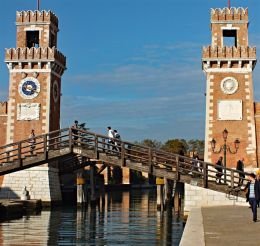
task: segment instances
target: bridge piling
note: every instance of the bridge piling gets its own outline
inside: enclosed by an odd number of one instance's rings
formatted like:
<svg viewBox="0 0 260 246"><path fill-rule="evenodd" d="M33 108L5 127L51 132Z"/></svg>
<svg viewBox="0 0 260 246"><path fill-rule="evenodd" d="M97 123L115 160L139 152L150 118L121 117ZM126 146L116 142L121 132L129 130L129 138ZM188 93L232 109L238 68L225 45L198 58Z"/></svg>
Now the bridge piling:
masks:
<svg viewBox="0 0 260 246"><path fill-rule="evenodd" d="M105 192L104 179L104 175L102 175L100 174L98 179L99 183L98 185L99 189L99 204L102 209L105 205Z"/></svg>
<svg viewBox="0 0 260 246"><path fill-rule="evenodd" d="M96 189L95 174L95 164L92 163L90 166L90 193L91 191L90 198L90 202L91 206L95 206L96 204Z"/></svg>
<svg viewBox="0 0 260 246"><path fill-rule="evenodd" d="M164 179L158 178L156 179L157 191L157 209L158 211L163 209L164 205Z"/></svg>
<svg viewBox="0 0 260 246"><path fill-rule="evenodd" d="M82 205L87 202L87 200L85 192L84 192L85 181L83 177L83 172L85 171L81 170L77 172L77 203L78 205Z"/></svg>
<svg viewBox="0 0 260 246"><path fill-rule="evenodd" d="M170 180L166 178L164 178L164 184L165 182L164 189L164 206L165 208L170 207L171 207L172 203L172 196L173 186L173 182Z"/></svg>

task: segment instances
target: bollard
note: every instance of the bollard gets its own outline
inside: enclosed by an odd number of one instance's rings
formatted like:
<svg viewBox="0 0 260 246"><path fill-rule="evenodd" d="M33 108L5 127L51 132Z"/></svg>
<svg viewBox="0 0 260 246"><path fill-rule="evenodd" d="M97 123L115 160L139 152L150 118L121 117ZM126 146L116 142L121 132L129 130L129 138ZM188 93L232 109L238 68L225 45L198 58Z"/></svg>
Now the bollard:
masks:
<svg viewBox="0 0 260 246"><path fill-rule="evenodd" d="M83 176L83 172L81 169L81 171L77 173L77 181L76 179L77 187L77 204L80 205L81 205L86 202L85 191L84 193L85 179L81 176Z"/></svg>
<svg viewBox="0 0 260 246"><path fill-rule="evenodd" d="M164 179L160 178L156 178L157 192L157 210L159 210L163 209L163 195L164 183Z"/></svg>

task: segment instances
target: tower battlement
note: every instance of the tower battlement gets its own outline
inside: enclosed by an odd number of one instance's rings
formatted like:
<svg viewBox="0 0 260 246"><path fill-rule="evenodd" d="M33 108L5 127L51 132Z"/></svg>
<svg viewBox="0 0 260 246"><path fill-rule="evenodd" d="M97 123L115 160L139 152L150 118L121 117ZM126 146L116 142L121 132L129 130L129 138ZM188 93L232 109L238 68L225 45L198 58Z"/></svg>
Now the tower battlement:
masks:
<svg viewBox="0 0 260 246"><path fill-rule="evenodd" d="M58 27L58 17L53 13L54 12L42 10L44 11L37 11L39 10L33 11L30 10L26 11L17 11L16 14L16 22L18 25L28 23L35 24L40 23L38 24L47 23L51 23Z"/></svg>
<svg viewBox="0 0 260 246"><path fill-rule="evenodd" d="M238 8L226 8L222 9L218 8L214 9L211 9L211 21L244 21L248 22L248 10L249 9L240 7Z"/></svg>
<svg viewBox="0 0 260 246"><path fill-rule="evenodd" d="M54 47L52 48L48 47L44 47L34 48L36 47L29 48L25 47L27 48L14 48L6 49L5 56L5 61L8 62L27 61L27 62L34 61L36 62L41 60L42 61L52 61L56 60L65 67L66 65L66 57Z"/></svg>
<svg viewBox="0 0 260 246"><path fill-rule="evenodd" d="M237 47L233 46L230 47L226 46L222 47L216 46L206 46L208 47L203 47L203 59L212 58L218 58L237 59L235 58L241 59L245 58L246 59L250 59L255 60L256 58L256 47L245 47L241 46Z"/></svg>

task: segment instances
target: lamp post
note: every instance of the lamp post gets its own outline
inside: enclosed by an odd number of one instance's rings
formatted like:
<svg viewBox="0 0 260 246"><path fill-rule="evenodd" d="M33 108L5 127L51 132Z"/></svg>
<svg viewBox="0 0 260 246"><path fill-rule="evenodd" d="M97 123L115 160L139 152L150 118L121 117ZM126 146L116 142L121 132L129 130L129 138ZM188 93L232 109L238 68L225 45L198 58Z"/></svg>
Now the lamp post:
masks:
<svg viewBox="0 0 260 246"><path fill-rule="evenodd" d="M240 139L236 139L234 142L235 151L232 151L230 147L226 144L228 135L228 132L226 127L222 133L223 139L224 140L224 144L222 146L221 145L219 150L215 150L216 146L216 140L213 138L211 142L211 146L212 152L218 154L222 152L223 150L224 158L224 182L226 185L226 156L228 151L231 154L236 154L239 148L240 141L238 140Z"/></svg>

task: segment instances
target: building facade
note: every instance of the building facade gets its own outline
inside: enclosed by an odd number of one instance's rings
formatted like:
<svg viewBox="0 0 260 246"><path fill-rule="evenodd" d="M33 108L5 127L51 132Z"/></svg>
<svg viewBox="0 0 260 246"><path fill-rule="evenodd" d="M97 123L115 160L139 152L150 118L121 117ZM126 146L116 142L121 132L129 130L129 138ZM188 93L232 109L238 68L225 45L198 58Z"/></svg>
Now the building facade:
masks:
<svg viewBox="0 0 260 246"><path fill-rule="evenodd" d="M3 145L29 138L32 128L37 136L46 133L60 129L60 107L61 85L61 78L66 68L66 59L64 55L57 50L57 38L59 29L57 16L50 11L22 11L16 13L16 48L6 49L5 55L5 59L9 72L9 93L8 102L0 103L0 126L1 130L0 145ZM40 167L30 169L2 177L1 181L2 185L0 193L1 198L7 196L8 192L14 196L18 196L24 186L28 187L31 192L33 198L39 198L44 197L45 201L54 200L61 200L60 191L51 191L53 186L59 183L57 171L54 165L46 164ZM43 180L37 184L37 179Z"/></svg>
<svg viewBox="0 0 260 246"><path fill-rule="evenodd" d="M248 16L248 9L240 8L226 8L222 9L211 9L211 29L212 41L210 46L203 48L202 65L207 78L206 91L206 119L205 142L205 161L215 163L222 153L217 154L212 151L211 144L212 139L216 139L216 150L220 149L224 142L222 134L223 130L227 129L228 133L227 144L234 153L235 150L234 141L239 138L240 144L237 154L231 154L227 150L227 166L232 168L236 167L238 159L244 157L246 166L257 167L258 163L258 156L257 145L258 141L256 112L255 111L257 105L254 101L253 74L252 74L256 64L256 47L249 47L248 32L249 23Z"/></svg>

